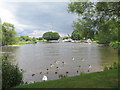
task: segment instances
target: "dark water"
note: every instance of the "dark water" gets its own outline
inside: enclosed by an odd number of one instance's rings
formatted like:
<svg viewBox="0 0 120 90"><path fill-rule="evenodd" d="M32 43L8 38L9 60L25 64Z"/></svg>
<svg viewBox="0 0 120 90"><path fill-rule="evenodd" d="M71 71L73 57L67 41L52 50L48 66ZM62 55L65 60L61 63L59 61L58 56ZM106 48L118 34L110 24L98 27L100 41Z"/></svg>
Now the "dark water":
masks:
<svg viewBox="0 0 120 90"><path fill-rule="evenodd" d="M44 74L48 76L48 80L58 79L59 78L58 75L60 74L64 74L65 76L67 71L68 72L68 76L80 75L80 71L87 73L88 71L88 65L91 65L92 67L93 68L89 71L92 72L102 70L105 65L111 65L114 61L118 60L118 57L117 50L114 49L109 47L100 47L96 44L78 43L46 43L40 42L36 44L30 44L17 46L13 46L3 47L2 49L2 53L7 53L9 54L12 61L13 62L17 62L20 68L24 69L27 72L24 72L24 80L25 82L36 81L41 81L42 77ZM56 60L60 62L53 67L51 68L50 69L50 64L53 64ZM46 72L47 72L47 68L51 70L52 71L47 74ZM63 61L67 64L63 65L61 62ZM83 60L85 61L81 61L81 58L85 59ZM60 68L58 71L56 67L58 67ZM79 64L82 67L80 68L79 69ZM35 74L33 77L32 74ZM71 59L74 58L74 60ZM39 73L42 72L42 74ZM57 72L57 74L54 73ZM78 74L77 72L78 70Z"/></svg>

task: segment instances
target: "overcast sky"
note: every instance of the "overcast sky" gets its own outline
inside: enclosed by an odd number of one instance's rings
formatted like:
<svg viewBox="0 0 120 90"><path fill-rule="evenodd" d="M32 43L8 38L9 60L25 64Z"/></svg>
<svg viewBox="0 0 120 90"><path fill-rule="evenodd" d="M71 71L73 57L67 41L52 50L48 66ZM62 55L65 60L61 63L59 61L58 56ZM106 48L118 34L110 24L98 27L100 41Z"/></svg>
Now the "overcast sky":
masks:
<svg viewBox="0 0 120 90"><path fill-rule="evenodd" d="M6 2L2 0L0 3L0 16L2 20L2 22L7 22L11 23L15 25L15 29L18 33L20 35L25 35L37 37L42 36L43 33L49 31L54 31L59 32L61 36L64 36L68 34L71 34L73 30L72 23L72 22L76 20L77 15L75 14L68 13L67 9L68 5L68 2L38 2L34 2L31 0L29 0L33 2L7 2L6 0Z"/></svg>

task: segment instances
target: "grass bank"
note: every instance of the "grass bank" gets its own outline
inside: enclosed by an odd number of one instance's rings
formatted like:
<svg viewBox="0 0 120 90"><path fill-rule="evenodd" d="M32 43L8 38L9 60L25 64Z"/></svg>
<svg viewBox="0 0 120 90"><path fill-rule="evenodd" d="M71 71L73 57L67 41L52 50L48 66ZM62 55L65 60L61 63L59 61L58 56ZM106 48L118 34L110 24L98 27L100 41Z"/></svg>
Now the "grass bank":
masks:
<svg viewBox="0 0 120 90"><path fill-rule="evenodd" d="M31 41L19 41L13 45L17 45L30 44L35 44L37 42Z"/></svg>
<svg viewBox="0 0 120 90"><path fill-rule="evenodd" d="M56 80L54 80L43 82L37 82L32 84L28 84L15 87L16 88L118 88L118 69L112 69L114 70L109 70L101 72L87 73L89 74L82 74L78 76L72 77L68 77Z"/></svg>

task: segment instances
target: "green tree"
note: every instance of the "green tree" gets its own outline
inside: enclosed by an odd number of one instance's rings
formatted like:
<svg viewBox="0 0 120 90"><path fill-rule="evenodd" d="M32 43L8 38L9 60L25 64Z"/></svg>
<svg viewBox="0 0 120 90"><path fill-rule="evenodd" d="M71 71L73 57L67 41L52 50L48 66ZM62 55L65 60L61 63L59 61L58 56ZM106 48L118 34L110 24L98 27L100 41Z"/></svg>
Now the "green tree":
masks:
<svg viewBox="0 0 120 90"><path fill-rule="evenodd" d="M2 63L2 89L7 90L12 87L19 85L23 83L22 78L22 71L21 73L17 65L12 64L10 60L8 55L6 54L5 54L1 57Z"/></svg>
<svg viewBox="0 0 120 90"><path fill-rule="evenodd" d="M71 38L74 40L80 40L81 38L82 31L78 30L74 30L72 33Z"/></svg>
<svg viewBox="0 0 120 90"><path fill-rule="evenodd" d="M61 37L60 36L57 32L47 32L45 33L44 33L42 37L48 41L51 40L57 40Z"/></svg>
<svg viewBox="0 0 120 90"><path fill-rule="evenodd" d="M88 38L94 39L94 31L95 27L94 26L94 21L93 23L94 19L95 19L93 14L91 14L95 12L95 8L92 8L96 5L94 3L80 2L72 2L70 3L69 3L68 7L68 11L72 13L77 13L80 18L77 18L77 21L74 21L73 24L74 30L80 30L81 36L81 38L89 39Z"/></svg>
<svg viewBox="0 0 120 90"><path fill-rule="evenodd" d="M44 40L42 39L44 38L41 37L37 38L37 40Z"/></svg>
<svg viewBox="0 0 120 90"><path fill-rule="evenodd" d="M64 41L64 39L68 39L69 37L68 36L64 36L63 39Z"/></svg>
<svg viewBox="0 0 120 90"><path fill-rule="evenodd" d="M83 36L80 36L82 37L84 36L86 38L96 38L101 43L110 43L112 41L116 41L118 38L118 31L119 23L118 25L119 21L118 19L119 17L119 6L120 8L119 2L93 2L95 3L87 2L72 2L68 4L68 11L72 13L77 13L79 17L77 21L78 22L74 22L73 26L75 29L76 30L83 30ZM95 33L96 32L98 33Z"/></svg>
<svg viewBox="0 0 120 90"><path fill-rule="evenodd" d="M6 23L6 22L2 24L2 43L3 47L5 45L11 45L15 43L16 41L15 37L16 33L14 29L14 25L9 23Z"/></svg>
<svg viewBox="0 0 120 90"><path fill-rule="evenodd" d="M33 41L31 40L33 39L28 36L20 36L20 41Z"/></svg>
<svg viewBox="0 0 120 90"><path fill-rule="evenodd" d="M100 43L109 43L113 41L118 41L118 32L119 22L120 20L118 19L119 17L119 9L120 7L119 2L101 2L100 4L100 2L96 4L97 20L96 19L97 23L96 21L97 28L99 32L98 31L98 35L97 39L98 39Z"/></svg>

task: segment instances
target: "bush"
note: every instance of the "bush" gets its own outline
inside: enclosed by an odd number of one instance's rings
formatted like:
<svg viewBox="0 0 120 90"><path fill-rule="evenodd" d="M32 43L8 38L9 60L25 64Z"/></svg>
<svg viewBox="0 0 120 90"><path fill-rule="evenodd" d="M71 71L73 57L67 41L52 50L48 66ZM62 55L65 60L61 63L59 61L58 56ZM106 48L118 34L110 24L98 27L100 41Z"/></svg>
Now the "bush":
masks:
<svg viewBox="0 0 120 90"><path fill-rule="evenodd" d="M68 36L64 36L63 39L64 40L70 38Z"/></svg>
<svg viewBox="0 0 120 90"><path fill-rule="evenodd" d="M112 42L108 45L115 48L120 48L120 42L119 42L115 41L117 42Z"/></svg>
<svg viewBox="0 0 120 90"><path fill-rule="evenodd" d="M106 66L104 67L104 71L113 69L117 69L120 68L120 61L118 61L114 62L111 66Z"/></svg>
<svg viewBox="0 0 120 90"><path fill-rule="evenodd" d="M22 77L22 72L20 72L18 66L17 65L13 65L8 58L9 56L5 54L5 55L1 57L2 59L2 89L6 90L10 88L21 84L22 82L23 84Z"/></svg>
<svg viewBox="0 0 120 90"><path fill-rule="evenodd" d="M47 32L43 34L43 38L47 40L47 41L52 40L57 40L61 37L60 36L57 32Z"/></svg>

